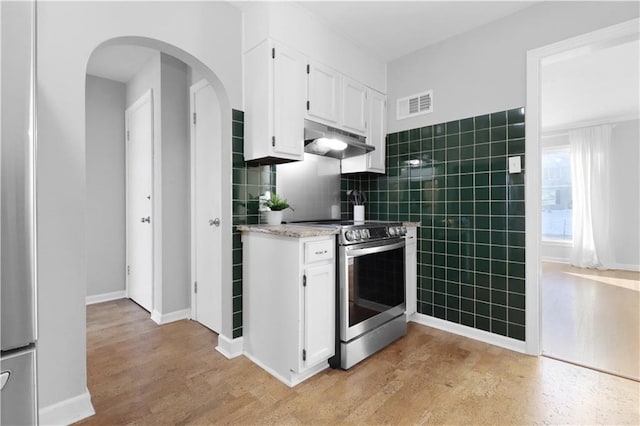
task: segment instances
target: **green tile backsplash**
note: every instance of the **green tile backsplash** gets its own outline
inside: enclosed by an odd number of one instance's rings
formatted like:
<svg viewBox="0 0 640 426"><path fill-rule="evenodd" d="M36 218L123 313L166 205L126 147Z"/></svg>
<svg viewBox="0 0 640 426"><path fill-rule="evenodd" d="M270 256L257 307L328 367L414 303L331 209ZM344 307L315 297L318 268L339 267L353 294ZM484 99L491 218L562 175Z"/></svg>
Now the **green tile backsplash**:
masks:
<svg viewBox="0 0 640 426"><path fill-rule="evenodd" d="M241 233L235 230L236 225L247 224L259 224L261 217L259 211L259 196L266 191L275 191L275 166L249 166L244 161L244 112L232 109L232 148L233 186L232 190L233 238L232 259L233 257L232 286L233 338L242 337L242 254Z"/></svg>
<svg viewBox="0 0 640 426"><path fill-rule="evenodd" d="M368 220L420 221L418 248L418 312L431 316L520 340L525 340L524 248L525 244L524 162L524 107L394 133L387 136L387 175L346 175L341 179L343 220L352 218L352 209L346 198L346 189L363 189L369 196L365 214ZM520 155L523 160L523 173L508 174L508 156Z"/></svg>

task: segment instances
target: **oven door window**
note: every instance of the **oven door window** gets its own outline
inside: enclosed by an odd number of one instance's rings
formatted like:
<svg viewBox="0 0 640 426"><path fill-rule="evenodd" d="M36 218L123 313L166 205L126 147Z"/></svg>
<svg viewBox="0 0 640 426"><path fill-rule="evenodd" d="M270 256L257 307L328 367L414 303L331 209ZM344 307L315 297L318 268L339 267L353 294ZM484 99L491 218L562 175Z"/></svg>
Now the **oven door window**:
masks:
<svg viewBox="0 0 640 426"><path fill-rule="evenodd" d="M392 250L348 258L348 296L349 328L390 309L405 304L404 246Z"/></svg>

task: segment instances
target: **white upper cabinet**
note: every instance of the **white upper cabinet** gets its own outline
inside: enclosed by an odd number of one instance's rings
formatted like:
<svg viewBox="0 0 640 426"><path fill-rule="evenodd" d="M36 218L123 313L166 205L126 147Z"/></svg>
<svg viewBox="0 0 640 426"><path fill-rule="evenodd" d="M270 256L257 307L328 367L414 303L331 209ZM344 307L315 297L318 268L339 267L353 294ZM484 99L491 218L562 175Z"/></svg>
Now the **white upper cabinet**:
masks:
<svg viewBox="0 0 640 426"><path fill-rule="evenodd" d="M347 77L342 77L342 93L341 116L341 123L343 129L354 133L365 134L367 127L367 115L368 111L367 96L367 90L366 86Z"/></svg>
<svg viewBox="0 0 640 426"><path fill-rule="evenodd" d="M386 96L374 90L367 88L367 112L366 143L374 146L375 150L365 155L344 159L342 161L342 173L371 172L385 174L386 142Z"/></svg>
<svg viewBox="0 0 640 426"><path fill-rule="evenodd" d="M369 108L368 115L369 117L368 122L367 143L371 144L375 146L375 150L367 155L367 171L381 173L385 173L386 143L386 126L387 120L386 111L386 96L373 90L368 90L368 96Z"/></svg>
<svg viewBox="0 0 640 426"><path fill-rule="evenodd" d="M281 154L295 156L297 160L302 157L304 146L304 95L306 91L304 73L304 63L306 58L294 50L279 46L274 51L273 59L274 65L274 133L275 137L274 152Z"/></svg>
<svg viewBox="0 0 640 426"><path fill-rule="evenodd" d="M307 114L308 118L325 123L330 125L337 126L340 118L339 108L340 86L340 76L338 72L317 62L310 61L307 67L308 73L308 91Z"/></svg>
<svg viewBox="0 0 640 426"><path fill-rule="evenodd" d="M266 40L245 54L245 144L244 155L245 161L253 161L269 163L278 163L303 159L304 139L304 120L306 96L306 58L298 52L270 40Z"/></svg>
<svg viewBox="0 0 640 426"><path fill-rule="evenodd" d="M356 134L366 135L367 117L367 86L343 75L339 72L318 62L310 61L307 67L308 77L308 98L306 118Z"/></svg>

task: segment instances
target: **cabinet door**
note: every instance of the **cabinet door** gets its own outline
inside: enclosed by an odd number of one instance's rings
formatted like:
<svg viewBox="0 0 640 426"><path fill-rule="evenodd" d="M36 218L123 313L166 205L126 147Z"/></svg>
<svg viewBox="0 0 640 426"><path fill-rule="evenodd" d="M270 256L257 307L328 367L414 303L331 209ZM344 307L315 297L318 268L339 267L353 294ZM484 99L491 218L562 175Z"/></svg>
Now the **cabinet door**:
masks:
<svg viewBox="0 0 640 426"><path fill-rule="evenodd" d="M344 129L355 133L366 134L367 120L367 87L349 78L343 77L342 92L342 109L341 107L342 117L341 124Z"/></svg>
<svg viewBox="0 0 640 426"><path fill-rule="evenodd" d="M340 86L339 85L339 76L337 72L321 64L309 62L308 87L308 101L307 116L313 120L314 119L331 124L337 125L339 117L338 104Z"/></svg>
<svg viewBox="0 0 640 426"><path fill-rule="evenodd" d="M304 352L303 367L312 366L334 355L335 351L335 280L335 271L333 263L305 269L306 283L303 294L303 348Z"/></svg>
<svg viewBox="0 0 640 426"><path fill-rule="evenodd" d="M306 77L305 68L306 62L305 57L293 50L276 44L272 53L274 63L273 82L273 96L274 138L272 142L274 152L293 155L303 159L304 139L304 109L306 89Z"/></svg>
<svg viewBox="0 0 640 426"><path fill-rule="evenodd" d="M416 312L417 306L417 227L409 227L407 232L406 241L405 254L406 258L405 262L406 266L406 274L405 278L406 282L406 314L410 315Z"/></svg>
<svg viewBox="0 0 640 426"><path fill-rule="evenodd" d="M386 96L370 89L368 93L369 113L367 143L375 146L375 150L368 154L367 163L367 171L385 173L386 137Z"/></svg>

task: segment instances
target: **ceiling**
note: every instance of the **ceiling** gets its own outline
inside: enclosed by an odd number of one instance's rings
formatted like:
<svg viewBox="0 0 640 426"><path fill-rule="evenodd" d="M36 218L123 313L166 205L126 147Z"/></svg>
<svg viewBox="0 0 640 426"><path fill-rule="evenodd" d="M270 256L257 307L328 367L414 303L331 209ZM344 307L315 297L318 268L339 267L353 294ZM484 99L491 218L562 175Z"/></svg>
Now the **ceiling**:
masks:
<svg viewBox="0 0 640 426"><path fill-rule="evenodd" d="M346 1L303 1L298 3L313 13L327 25L344 36L367 50L386 63L425 47L482 26L533 5L535 1Z"/></svg>
<svg viewBox="0 0 640 426"><path fill-rule="evenodd" d="M536 2L432 1L303 1L298 3L315 15L328 26L386 62L396 59L419 49L481 26L530 6ZM638 95L640 91L638 75L640 45L637 40L590 52L570 55L565 60L557 60L544 65L542 75L542 122L545 129L565 126L571 123L586 122L605 117L626 117L640 114ZM115 45L98 48L91 57L87 70L88 74L127 83L157 51L142 47L127 45ZM242 1L232 3L241 10L251 3Z"/></svg>
<svg viewBox="0 0 640 426"><path fill-rule="evenodd" d="M541 98L542 126L546 130L608 119L615 121L636 118L640 115L640 42L635 40L593 51L566 59L543 65L541 75L542 100Z"/></svg>
<svg viewBox="0 0 640 426"><path fill-rule="evenodd" d="M156 50L143 47L130 45L111 45L96 49L90 58L87 68L87 74L96 76L124 83L128 82L157 51Z"/></svg>
<svg viewBox="0 0 640 426"><path fill-rule="evenodd" d="M363 1L302 1L297 3L307 9L333 30L355 43L386 63L419 49L473 29L528 7L536 2L510 1ZM154 52L150 49L133 46L108 46L96 49L89 62L87 73L117 81L126 82L137 73ZM235 1L231 3L240 9L247 7L251 2L243 1Z"/></svg>

